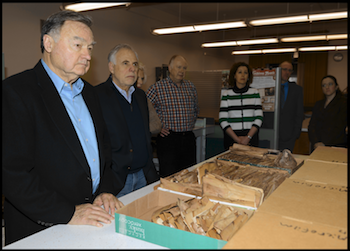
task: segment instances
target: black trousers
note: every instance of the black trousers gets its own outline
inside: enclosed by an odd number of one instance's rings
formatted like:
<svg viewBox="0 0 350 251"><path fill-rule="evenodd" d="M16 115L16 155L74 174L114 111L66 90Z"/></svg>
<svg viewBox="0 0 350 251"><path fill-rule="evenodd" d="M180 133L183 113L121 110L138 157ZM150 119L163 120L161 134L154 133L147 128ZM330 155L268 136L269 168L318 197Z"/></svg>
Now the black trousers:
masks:
<svg viewBox="0 0 350 251"><path fill-rule="evenodd" d="M165 137L157 136L156 146L157 150L157 155L159 163L159 171L160 177L164 178L181 170L187 168L196 164L196 139L194 134L192 131L186 132L176 132L170 131L169 135Z"/></svg>
<svg viewBox="0 0 350 251"><path fill-rule="evenodd" d="M225 151L230 149L228 148L235 143L238 143L233 140L224 130L224 145ZM259 131L257 132L256 132L252 138L249 143L249 145L255 147L259 147L259 139L258 135ZM244 130L240 130L234 131L237 136L246 136L250 130L251 129L246 129Z"/></svg>

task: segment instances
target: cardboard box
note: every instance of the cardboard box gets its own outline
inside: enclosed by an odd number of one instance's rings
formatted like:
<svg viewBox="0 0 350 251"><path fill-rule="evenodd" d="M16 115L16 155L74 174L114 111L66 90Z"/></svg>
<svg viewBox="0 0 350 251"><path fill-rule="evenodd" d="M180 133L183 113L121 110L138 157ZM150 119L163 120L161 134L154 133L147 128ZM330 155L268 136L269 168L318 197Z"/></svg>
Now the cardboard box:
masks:
<svg viewBox="0 0 350 251"><path fill-rule="evenodd" d="M254 215L230 241L224 247L224 249L252 249L256 248L263 249L298 249L347 249L347 235L348 221L347 217L348 213L347 202L347 187L343 186L324 184L302 180L288 178L277 189L262 205Z"/></svg>
<svg viewBox="0 0 350 251"><path fill-rule="evenodd" d="M348 245L347 232L347 228L343 228L321 224L313 222L302 221L271 213L258 211L254 215L233 237L222 249L280 249L278 250L287 249L331 249L347 249Z"/></svg>
<svg viewBox="0 0 350 251"><path fill-rule="evenodd" d="M191 197L168 192L164 191L156 190L116 211L115 216L115 222L116 232L139 239L159 245L173 249L220 249L228 242L212 238L164 226L151 222L151 217L154 211L169 204L176 202L178 198L185 200L190 199ZM247 213L250 218L254 211L245 210L240 208L237 210L242 210Z"/></svg>
<svg viewBox="0 0 350 251"><path fill-rule="evenodd" d="M309 159L304 162L303 166L290 177L292 179L296 179L327 184L330 184L342 186L348 186L348 165L345 163L333 163L320 161L316 160L311 160Z"/></svg>
<svg viewBox="0 0 350 251"><path fill-rule="evenodd" d="M321 161L324 161L336 163L348 163L348 150L347 148L329 147L324 146L320 146L315 149L309 157L309 159Z"/></svg>
<svg viewBox="0 0 350 251"><path fill-rule="evenodd" d="M266 212L304 221L314 223L342 228L347 228L348 202L347 204L348 194L348 190L346 186L342 186L325 184L287 178L275 191L259 208L259 212Z"/></svg>

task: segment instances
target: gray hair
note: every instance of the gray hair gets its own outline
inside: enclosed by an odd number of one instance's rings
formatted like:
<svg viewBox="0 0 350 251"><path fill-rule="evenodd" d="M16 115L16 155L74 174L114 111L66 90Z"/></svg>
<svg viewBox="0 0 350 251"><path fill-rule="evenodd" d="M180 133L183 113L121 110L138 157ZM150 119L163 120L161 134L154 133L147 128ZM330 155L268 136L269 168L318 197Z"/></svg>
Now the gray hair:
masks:
<svg viewBox="0 0 350 251"><path fill-rule="evenodd" d="M144 79L143 83L144 85L147 81L147 76L145 68L145 65L144 64L140 62L139 65L139 72L140 70L144 72Z"/></svg>
<svg viewBox="0 0 350 251"><path fill-rule="evenodd" d="M65 10L53 14L47 18L42 27L41 32L41 48L42 54L44 51L43 38L45 34L47 34L53 37L56 42L57 39L60 33L61 27L64 25L65 21L77 21L82 23L86 25L91 29L93 22L91 17L82 14L74 11L69 10Z"/></svg>
<svg viewBox="0 0 350 251"><path fill-rule="evenodd" d="M115 66L116 62L116 58L115 56L119 50L124 49L128 49L134 52L137 59L138 60L139 60L138 55L136 52L130 45L126 44L119 44L116 46L109 52L108 57L108 62L112 62Z"/></svg>

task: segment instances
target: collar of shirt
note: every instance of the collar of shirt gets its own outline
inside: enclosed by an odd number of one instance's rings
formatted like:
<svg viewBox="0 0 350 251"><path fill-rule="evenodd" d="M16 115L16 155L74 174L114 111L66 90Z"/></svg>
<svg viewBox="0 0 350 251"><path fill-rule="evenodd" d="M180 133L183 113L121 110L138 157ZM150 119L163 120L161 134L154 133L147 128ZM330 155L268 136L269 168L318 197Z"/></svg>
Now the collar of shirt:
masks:
<svg viewBox="0 0 350 251"><path fill-rule="evenodd" d="M129 89L128 93L124 90L122 89L112 81L114 85L117 89L128 102L131 103L132 101L132 94L135 90L135 87L132 85Z"/></svg>
<svg viewBox="0 0 350 251"><path fill-rule="evenodd" d="M59 94L61 95L66 91L63 91L68 89L66 87L65 89L63 88L71 85L69 84L64 81L48 67L46 63L41 59L44 69L45 69L52 81ZM84 85L84 83L79 77L77 81L73 83L73 89L71 93L72 97L72 98L78 95L82 92Z"/></svg>
<svg viewBox="0 0 350 251"><path fill-rule="evenodd" d="M167 80L168 82L176 86L178 86L170 77L169 75L167 78ZM184 80L181 80L180 82L181 86L184 82Z"/></svg>

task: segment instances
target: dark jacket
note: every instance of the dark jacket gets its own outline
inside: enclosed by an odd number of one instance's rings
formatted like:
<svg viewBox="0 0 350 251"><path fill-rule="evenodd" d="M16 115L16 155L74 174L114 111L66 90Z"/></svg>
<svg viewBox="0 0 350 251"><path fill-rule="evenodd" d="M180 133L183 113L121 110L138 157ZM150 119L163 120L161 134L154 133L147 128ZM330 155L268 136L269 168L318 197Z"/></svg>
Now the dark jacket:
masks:
<svg viewBox="0 0 350 251"><path fill-rule="evenodd" d="M347 100L339 91L325 109L324 107L326 99L321 100L316 102L312 112L312 116L309 123L308 131L309 139L313 147L315 143L320 142L324 143L327 146L338 146L343 147L347 146L347 136L345 132L345 129L347 125Z"/></svg>
<svg viewBox="0 0 350 251"><path fill-rule="evenodd" d="M133 154L132 150L133 148L131 139L129 135L129 129L119 102L117 95L118 90L114 85L110 77L105 82L95 86L95 90L99 98L103 114L108 130L110 136L112 151L112 170L114 174L115 182L115 188L118 192L123 188L132 162ZM133 98L137 100L142 116L143 124L140 125L140 130L144 130L146 137L148 153L148 160L146 166L143 168L144 174L148 184L152 183L160 179L156 171L153 161L153 152L151 142L151 135L149 127L149 114L146 96L143 90L135 87L135 91L133 94Z"/></svg>
<svg viewBox="0 0 350 251"><path fill-rule="evenodd" d="M73 125L62 101L54 85L42 65L40 61L34 68L12 76L4 80L2 86L2 113L3 118L2 137L2 175L3 193L5 197L4 211L6 244L11 243L55 224L65 224L70 221L75 211L75 206L84 203L92 203L95 197L102 192L112 193L113 189L110 166L111 161L109 140L97 97L92 86L85 82L82 94L94 122L100 158L100 170L101 180L99 188L93 196L92 191L92 183L90 170L81 145Z"/></svg>
<svg viewBox="0 0 350 251"><path fill-rule="evenodd" d="M304 119L303 96L303 91L302 87L298 85L294 82L289 82L289 87L287 97L284 106L280 111L279 125L279 149L283 150L283 149L287 148L292 151L294 147L295 140L299 138L301 131L302 127L302 123Z"/></svg>

